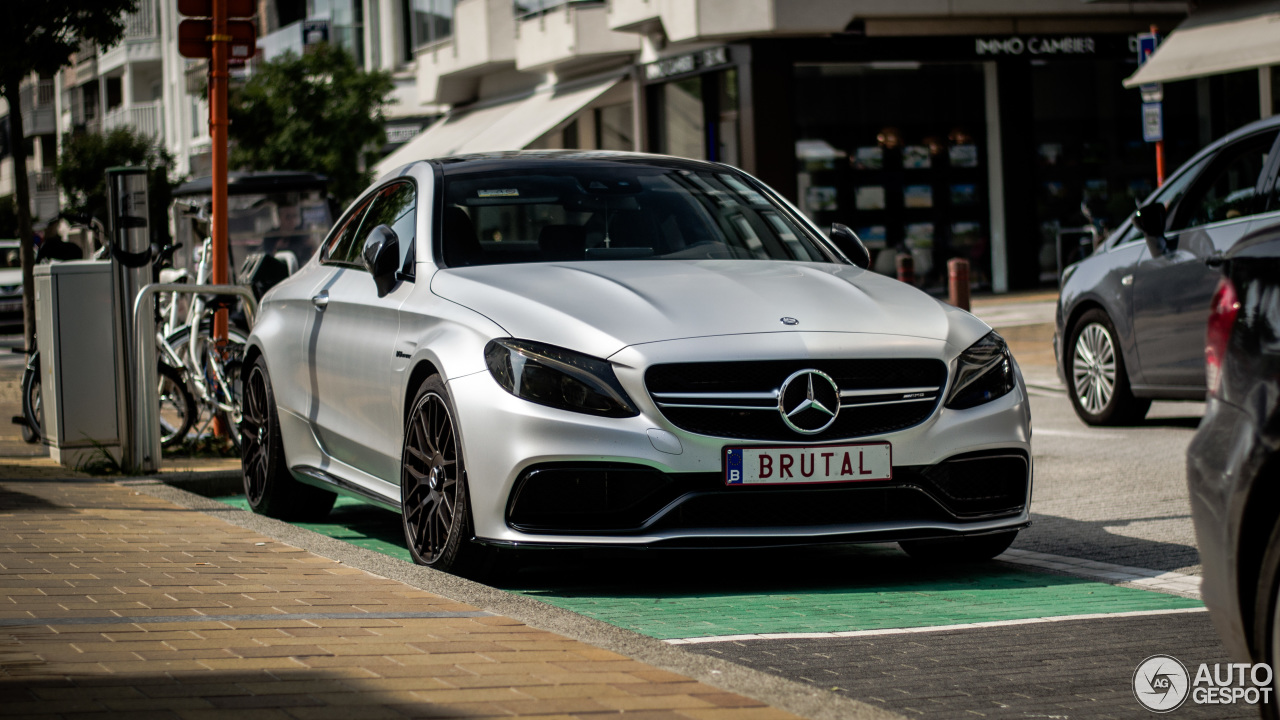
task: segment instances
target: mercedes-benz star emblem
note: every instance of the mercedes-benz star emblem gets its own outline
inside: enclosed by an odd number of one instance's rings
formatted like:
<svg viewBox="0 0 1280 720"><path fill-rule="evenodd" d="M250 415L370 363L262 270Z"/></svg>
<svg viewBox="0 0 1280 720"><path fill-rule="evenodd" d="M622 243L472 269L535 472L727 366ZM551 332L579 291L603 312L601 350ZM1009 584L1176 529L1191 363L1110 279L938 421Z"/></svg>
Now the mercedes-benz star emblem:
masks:
<svg viewBox="0 0 1280 720"><path fill-rule="evenodd" d="M795 432L808 435L820 433L832 425L840 409L839 389L832 378L819 370L806 369L795 372L784 381L778 393L778 408L784 423Z"/></svg>
<svg viewBox="0 0 1280 720"><path fill-rule="evenodd" d="M791 317L780 317L780 322L785 325L792 326L798 325L799 323L798 319Z"/></svg>

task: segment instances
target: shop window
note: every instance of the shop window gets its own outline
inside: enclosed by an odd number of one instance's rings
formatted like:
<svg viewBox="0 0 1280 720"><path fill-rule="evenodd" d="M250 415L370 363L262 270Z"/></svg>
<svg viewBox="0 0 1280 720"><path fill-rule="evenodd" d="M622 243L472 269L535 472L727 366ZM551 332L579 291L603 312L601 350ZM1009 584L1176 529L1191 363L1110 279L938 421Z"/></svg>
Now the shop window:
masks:
<svg viewBox="0 0 1280 720"><path fill-rule="evenodd" d="M403 26L405 54L405 62L413 60L413 51L417 48L435 43L451 37L453 28L453 17L456 0L402 0L402 12L407 21Z"/></svg>
<svg viewBox="0 0 1280 720"><path fill-rule="evenodd" d="M800 64L795 69L794 97L796 130L797 205L807 215L822 227L837 222L851 226L871 252L874 271L892 275L897 254L911 255L919 285L939 288L945 281L945 261L954 256L971 261L971 277L981 285L990 281L984 91L980 64L914 64L886 68L875 64Z"/></svg>
<svg viewBox="0 0 1280 720"><path fill-rule="evenodd" d="M634 149L633 107L631 103L595 108L596 148L604 150L610 150L629 151Z"/></svg>
<svg viewBox="0 0 1280 720"><path fill-rule="evenodd" d="M649 88L651 113L652 145L659 153L738 165L740 149L739 132L738 79L736 68L712 72L653 85Z"/></svg>

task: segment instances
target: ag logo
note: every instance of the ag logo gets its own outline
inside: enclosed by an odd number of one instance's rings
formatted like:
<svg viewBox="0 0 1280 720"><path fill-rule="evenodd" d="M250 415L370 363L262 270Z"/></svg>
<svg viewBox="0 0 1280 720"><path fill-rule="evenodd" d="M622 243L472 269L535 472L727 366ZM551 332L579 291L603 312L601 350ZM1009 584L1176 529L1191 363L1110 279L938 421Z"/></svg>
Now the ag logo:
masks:
<svg viewBox="0 0 1280 720"><path fill-rule="evenodd" d="M1134 695L1140 704L1152 712L1167 713L1180 707L1188 698L1190 687L1190 680L1188 672L1183 664L1174 657L1166 655L1153 655L1139 664L1133 675L1132 682Z"/></svg>

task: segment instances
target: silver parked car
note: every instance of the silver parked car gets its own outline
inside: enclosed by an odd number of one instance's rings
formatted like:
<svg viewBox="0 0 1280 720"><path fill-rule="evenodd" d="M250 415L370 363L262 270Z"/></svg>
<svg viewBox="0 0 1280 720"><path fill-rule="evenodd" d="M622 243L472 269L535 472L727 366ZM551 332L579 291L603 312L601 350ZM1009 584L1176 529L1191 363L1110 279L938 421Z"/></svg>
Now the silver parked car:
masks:
<svg viewBox="0 0 1280 720"><path fill-rule="evenodd" d="M316 256L266 295L245 356L243 450L246 493L255 511L289 519L325 514L339 491L402 513L408 546L418 563L465 573L505 546L715 546L897 541L914 556L981 560L1001 553L1028 522L1032 474L1029 405L1019 372L1002 339L981 321L902 283L867 271L867 249L842 225L825 238L791 206L752 177L724 165L637 154L543 152L466 156L409 164L384 177L345 212Z"/></svg>

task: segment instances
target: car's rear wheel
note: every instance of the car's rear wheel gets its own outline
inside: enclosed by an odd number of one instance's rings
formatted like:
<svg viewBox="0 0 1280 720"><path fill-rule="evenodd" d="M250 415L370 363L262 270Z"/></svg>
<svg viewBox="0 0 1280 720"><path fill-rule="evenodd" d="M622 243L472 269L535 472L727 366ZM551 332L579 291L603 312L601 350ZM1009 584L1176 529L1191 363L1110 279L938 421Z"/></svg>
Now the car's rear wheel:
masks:
<svg viewBox="0 0 1280 720"><path fill-rule="evenodd" d="M283 520L316 520L328 515L336 499L335 493L302 483L293 477L286 464L277 409L264 357L259 356L251 367L244 391L243 415L239 431L245 492L250 508L255 512Z"/></svg>
<svg viewBox="0 0 1280 720"><path fill-rule="evenodd" d="M999 555L1009 548L1019 532L1016 530L970 537L908 541L899 542L900 547L914 558L931 562L977 562L989 560Z"/></svg>
<svg viewBox="0 0 1280 720"><path fill-rule="evenodd" d="M1136 398L1132 393L1114 325L1104 310L1094 308L1083 314L1073 326L1066 348L1065 366L1067 370L1068 392L1073 407L1078 416L1088 425L1117 425L1138 422L1144 418L1152 402L1148 399Z"/></svg>
<svg viewBox="0 0 1280 720"><path fill-rule="evenodd" d="M471 543L472 523L464 463L455 415L448 393L439 375L432 375L426 379L418 391L407 417L402 455L402 516L407 545L416 563L456 574L470 574L476 570L481 549Z"/></svg>

